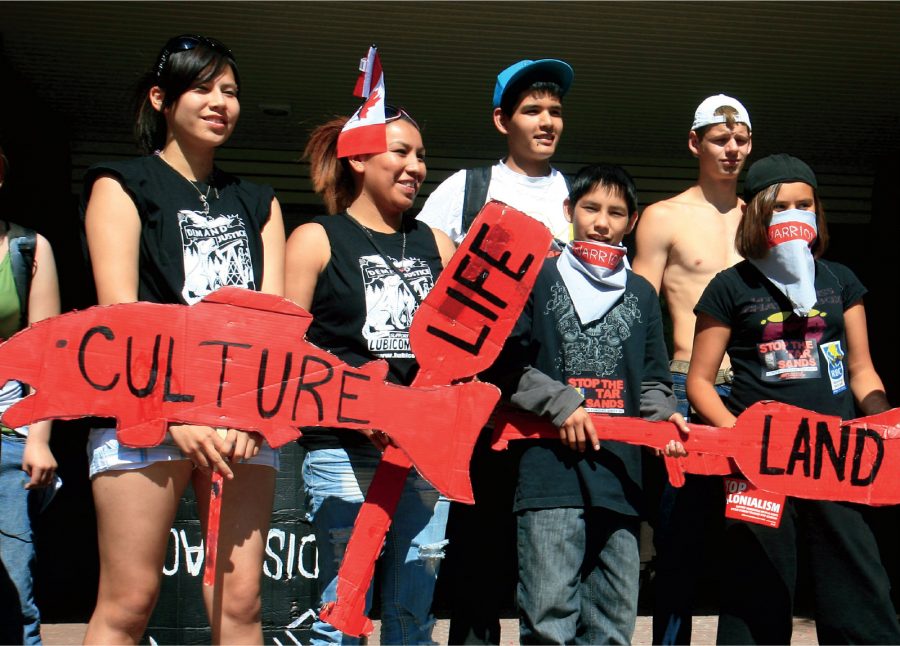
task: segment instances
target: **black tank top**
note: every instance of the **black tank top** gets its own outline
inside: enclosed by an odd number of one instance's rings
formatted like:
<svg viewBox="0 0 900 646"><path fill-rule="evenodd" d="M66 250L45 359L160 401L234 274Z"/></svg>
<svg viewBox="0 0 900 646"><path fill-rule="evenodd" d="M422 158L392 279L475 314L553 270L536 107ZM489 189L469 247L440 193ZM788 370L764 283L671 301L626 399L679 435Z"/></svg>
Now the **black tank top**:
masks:
<svg viewBox="0 0 900 646"><path fill-rule="evenodd" d="M313 220L325 229L331 248L331 259L318 279L311 308L314 320L307 334L310 341L356 367L375 359L384 359L389 363L388 381L406 385L411 383L418 367L409 344L409 327L419 303L430 291L442 268L441 258L432 232L428 226L410 217L404 219L401 232L386 234L362 228L345 213L331 216L320 216ZM372 238L395 267L402 272L415 296L377 251Z"/></svg>

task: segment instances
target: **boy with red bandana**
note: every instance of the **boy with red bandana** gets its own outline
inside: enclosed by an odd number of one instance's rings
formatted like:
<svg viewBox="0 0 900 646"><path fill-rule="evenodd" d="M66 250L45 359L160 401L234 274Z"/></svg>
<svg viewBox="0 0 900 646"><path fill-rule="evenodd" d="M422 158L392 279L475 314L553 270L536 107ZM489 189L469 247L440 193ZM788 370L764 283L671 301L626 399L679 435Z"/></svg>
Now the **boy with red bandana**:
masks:
<svg viewBox="0 0 900 646"><path fill-rule="evenodd" d="M618 166L599 165L583 168L575 178L565 207L576 237L557 258L547 258L523 313L498 360L485 378L499 384L512 404L552 422L559 429L560 439L518 442L519 473L514 507L518 530L520 638L522 643L631 643L637 608L640 564L638 535L641 512L641 465L643 448L612 441L599 442L589 414L617 415L671 421L687 432L683 418L676 412L658 299L652 285L629 269L621 239L634 228L638 215L634 184L626 172ZM683 445L673 441L665 448L668 456L684 455Z"/></svg>

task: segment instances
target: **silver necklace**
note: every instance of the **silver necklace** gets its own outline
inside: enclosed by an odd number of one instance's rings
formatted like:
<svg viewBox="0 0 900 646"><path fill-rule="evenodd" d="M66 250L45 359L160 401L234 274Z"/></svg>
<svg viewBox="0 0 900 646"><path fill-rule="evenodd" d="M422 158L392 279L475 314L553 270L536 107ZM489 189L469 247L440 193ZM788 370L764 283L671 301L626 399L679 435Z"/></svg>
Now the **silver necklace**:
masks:
<svg viewBox="0 0 900 646"><path fill-rule="evenodd" d="M162 151L157 152L158 157L178 175L187 181L192 188L196 191L203 207L204 212L203 214L208 216L210 211L209 199L210 190L214 189L216 199L218 200L219 196L217 188L214 188L212 181L208 182L206 193L201 192L194 182L183 175L168 162L163 155ZM210 177L211 181L214 178Z"/></svg>
<svg viewBox="0 0 900 646"><path fill-rule="evenodd" d="M397 271L404 272L405 256L406 244L407 240L405 227L402 221L400 227L402 235L401 258L398 264L396 261L391 263ZM361 223L347 211L345 211L346 214L352 222L356 224L367 236L374 245L373 231ZM376 249L379 250L376 244Z"/></svg>

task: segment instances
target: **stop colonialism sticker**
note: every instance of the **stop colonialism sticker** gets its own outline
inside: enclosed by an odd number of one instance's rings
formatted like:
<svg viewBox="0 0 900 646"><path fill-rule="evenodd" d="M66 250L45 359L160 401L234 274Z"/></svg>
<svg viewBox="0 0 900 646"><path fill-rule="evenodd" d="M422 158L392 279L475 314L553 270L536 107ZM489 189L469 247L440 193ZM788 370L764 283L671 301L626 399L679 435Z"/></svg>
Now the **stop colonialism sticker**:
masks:
<svg viewBox="0 0 900 646"><path fill-rule="evenodd" d="M775 528L779 527L784 508L786 496L756 488L748 481L742 478L726 477L724 481L726 498L725 517Z"/></svg>

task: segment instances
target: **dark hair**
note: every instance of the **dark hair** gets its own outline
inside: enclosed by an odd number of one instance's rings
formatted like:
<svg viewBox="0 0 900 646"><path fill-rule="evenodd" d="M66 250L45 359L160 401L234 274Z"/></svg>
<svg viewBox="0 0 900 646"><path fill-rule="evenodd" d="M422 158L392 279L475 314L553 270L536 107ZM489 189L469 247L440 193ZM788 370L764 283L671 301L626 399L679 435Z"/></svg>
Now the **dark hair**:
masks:
<svg viewBox="0 0 900 646"><path fill-rule="evenodd" d="M616 192L624 198L627 204L629 216L633 215L638 209L635 183L629 173L621 166L603 163L593 165L586 166L579 170L572 182L569 194L569 208L573 210L580 199L598 187L603 187Z"/></svg>
<svg viewBox="0 0 900 646"><path fill-rule="evenodd" d="M749 259L762 259L769 253L768 228L771 222L777 196L782 184L778 182L756 193L747 205L736 232L735 245L737 250L742 257ZM823 255L829 242L829 238L824 210L817 192L813 187L815 205L817 236L811 248L814 257L818 258Z"/></svg>
<svg viewBox="0 0 900 646"><path fill-rule="evenodd" d="M134 98L136 115L134 133L138 144L142 151L148 154L164 147L167 127L163 113L154 109L149 99L149 90L158 85L164 92L163 107L171 107L179 97L196 84L208 82L218 77L227 66L231 66L239 91L240 87L239 72L233 56L220 42L202 37L190 37L180 36L172 39L163 47L152 69L143 76L136 87ZM189 49L184 48L172 51L172 42L195 39L195 43Z"/></svg>
<svg viewBox="0 0 900 646"><path fill-rule="evenodd" d="M728 105L724 105L714 110L713 115L720 115L725 117L725 124L729 130L733 130L739 124L747 126L747 124L739 121L736 118L739 114L738 110ZM722 124L710 124L697 128L694 132L696 133L699 141L702 141L705 135L713 126Z"/></svg>
<svg viewBox="0 0 900 646"><path fill-rule="evenodd" d="M0 146L0 187L4 183L7 173L9 169L9 163L7 158L4 153L2 146Z"/></svg>
<svg viewBox="0 0 900 646"><path fill-rule="evenodd" d="M309 162L310 168L309 172L314 191L321 196L329 214L336 214L346 210L357 196L358 190L347 158L338 158L337 153L338 138L349 117L339 116L315 128L311 133L302 157ZM399 119L409 123L419 131L419 126L405 109L385 104L385 115L388 123Z"/></svg>
<svg viewBox="0 0 900 646"><path fill-rule="evenodd" d="M303 154L304 158L308 160L310 167L309 171L314 191L321 196L329 214L339 213L346 209L356 197L357 191L353 175L346 158L337 158L337 141L343 127L350 118L341 115L315 128L311 133Z"/></svg>
<svg viewBox="0 0 900 646"><path fill-rule="evenodd" d="M552 81L536 80L533 75L525 75L505 89L501 99L500 108L505 116L511 117L523 99L534 94L542 95L549 95L562 101L563 93L561 86Z"/></svg>

